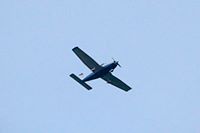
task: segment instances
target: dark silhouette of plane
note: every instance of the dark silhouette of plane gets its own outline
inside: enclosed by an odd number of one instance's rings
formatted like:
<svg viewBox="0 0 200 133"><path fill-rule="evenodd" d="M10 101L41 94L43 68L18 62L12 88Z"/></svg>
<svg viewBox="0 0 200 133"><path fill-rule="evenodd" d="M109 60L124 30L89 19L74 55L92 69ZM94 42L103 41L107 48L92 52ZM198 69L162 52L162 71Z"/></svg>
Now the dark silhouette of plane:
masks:
<svg viewBox="0 0 200 133"><path fill-rule="evenodd" d="M114 60L113 62L109 64L104 66L102 65L100 65L88 55L83 51L80 48L76 47L71 50L79 57L79 59L93 72L87 76L82 80L74 74L71 74L70 77L71 77L79 83L84 87L89 90L93 89L85 82L90 81L99 78L100 78L104 80L108 83L113 85L125 91L129 91L131 88L119 79L111 74L117 66L121 67L119 63L119 62ZM82 75L81 73L79 76Z"/></svg>

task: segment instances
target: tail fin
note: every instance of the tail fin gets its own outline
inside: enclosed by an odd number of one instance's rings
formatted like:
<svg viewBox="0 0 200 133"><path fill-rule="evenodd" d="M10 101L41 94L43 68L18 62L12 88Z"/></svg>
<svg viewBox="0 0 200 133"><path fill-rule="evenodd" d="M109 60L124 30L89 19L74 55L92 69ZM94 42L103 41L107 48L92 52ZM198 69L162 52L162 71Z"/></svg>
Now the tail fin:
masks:
<svg viewBox="0 0 200 133"><path fill-rule="evenodd" d="M88 90L91 90L93 88L91 87L79 78L74 74L71 74L70 77L77 81L79 83Z"/></svg>

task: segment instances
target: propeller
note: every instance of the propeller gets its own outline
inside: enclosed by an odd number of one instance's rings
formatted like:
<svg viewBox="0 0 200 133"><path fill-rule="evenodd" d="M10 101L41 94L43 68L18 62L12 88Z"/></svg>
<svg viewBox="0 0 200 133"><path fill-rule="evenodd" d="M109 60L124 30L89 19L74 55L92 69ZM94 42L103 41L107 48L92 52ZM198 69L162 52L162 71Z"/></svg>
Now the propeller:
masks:
<svg viewBox="0 0 200 133"><path fill-rule="evenodd" d="M120 66L119 61L117 61L113 58L112 58L115 64L117 64L121 69L121 64Z"/></svg>
<svg viewBox="0 0 200 133"><path fill-rule="evenodd" d="M121 69L121 66L118 61L117 64Z"/></svg>

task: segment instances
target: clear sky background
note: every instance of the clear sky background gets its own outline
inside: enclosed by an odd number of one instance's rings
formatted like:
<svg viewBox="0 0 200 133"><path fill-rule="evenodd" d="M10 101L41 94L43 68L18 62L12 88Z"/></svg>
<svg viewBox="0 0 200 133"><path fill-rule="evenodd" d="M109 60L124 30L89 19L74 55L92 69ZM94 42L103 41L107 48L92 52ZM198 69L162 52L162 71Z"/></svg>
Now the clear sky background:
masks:
<svg viewBox="0 0 200 133"><path fill-rule="evenodd" d="M0 0L0 47L0 133L200 133L200 25L200 0L194 0L95 0ZM82 72L86 75L90 73L89 69L83 65L71 50L74 46L78 46L100 63L108 63L112 62L112 57L120 61L122 68L117 68L113 73L133 88L128 93L109 85L100 80L93 81L89 83L93 88L93 91L88 91L73 80L68 76L71 72L78 74Z"/></svg>

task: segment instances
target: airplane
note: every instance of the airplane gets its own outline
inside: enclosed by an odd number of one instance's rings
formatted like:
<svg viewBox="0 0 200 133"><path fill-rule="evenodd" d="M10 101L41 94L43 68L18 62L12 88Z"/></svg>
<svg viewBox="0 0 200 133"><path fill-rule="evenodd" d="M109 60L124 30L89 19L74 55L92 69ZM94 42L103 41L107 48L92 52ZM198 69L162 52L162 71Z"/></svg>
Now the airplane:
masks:
<svg viewBox="0 0 200 133"><path fill-rule="evenodd" d="M96 79L100 78L104 80L108 83L125 91L128 91L132 89L131 87L130 87L122 81L113 75L112 73L117 66L121 67L118 61L116 61L113 59L114 61L111 63L104 66L103 64L101 65L100 65L93 59L91 57L78 47L74 47L72 50L79 58L92 72L92 73L87 76L83 79L81 80L79 77L72 73L70 76L72 78L88 90L90 90L93 88L86 83L87 82ZM80 76L83 74L81 73L79 76Z"/></svg>

